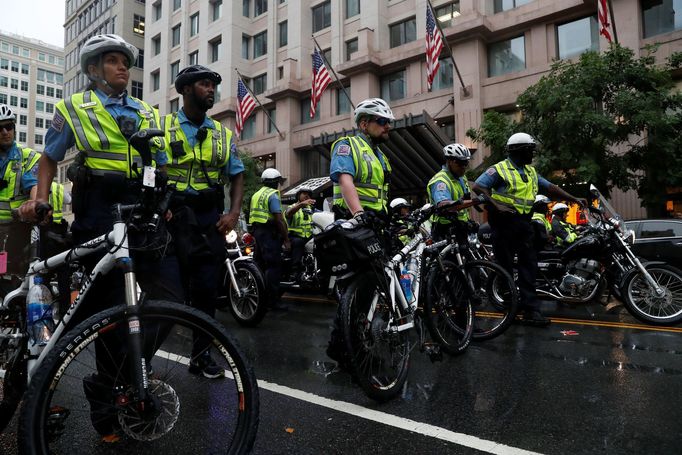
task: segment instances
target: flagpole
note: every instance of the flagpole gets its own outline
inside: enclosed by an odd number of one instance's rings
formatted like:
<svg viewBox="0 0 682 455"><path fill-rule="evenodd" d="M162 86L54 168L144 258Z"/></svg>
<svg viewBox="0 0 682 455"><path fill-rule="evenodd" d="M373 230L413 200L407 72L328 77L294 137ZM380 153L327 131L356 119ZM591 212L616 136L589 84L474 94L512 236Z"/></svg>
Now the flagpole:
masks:
<svg viewBox="0 0 682 455"><path fill-rule="evenodd" d="M449 55L461 85L464 95L467 96L469 95L468 91L464 84L463 80L457 65L455 61L453 53L451 48L442 29L438 19L436 16L430 0L427 0L427 4L430 9L433 15L435 24L441 34L442 40L449 52Z"/></svg>
<svg viewBox="0 0 682 455"><path fill-rule="evenodd" d="M346 97L353 108L354 111L355 106L345 88L340 81L338 76L333 68L329 63L321 50L321 49L314 36L311 36L319 53L328 69L332 72L337 82L341 88Z"/></svg>
<svg viewBox="0 0 682 455"><path fill-rule="evenodd" d="M280 138L284 140L284 135L278 128L267 111L264 107L260 102L256 96L251 90L248 84L244 83L243 78L237 68L234 68L243 84L247 90L262 109L265 114L269 120L278 133Z"/></svg>
<svg viewBox="0 0 682 455"><path fill-rule="evenodd" d="M612 0L607 0L607 1L609 12L613 33L615 43L618 44L618 40L617 35L616 26L614 18L613 10L612 5Z"/></svg>

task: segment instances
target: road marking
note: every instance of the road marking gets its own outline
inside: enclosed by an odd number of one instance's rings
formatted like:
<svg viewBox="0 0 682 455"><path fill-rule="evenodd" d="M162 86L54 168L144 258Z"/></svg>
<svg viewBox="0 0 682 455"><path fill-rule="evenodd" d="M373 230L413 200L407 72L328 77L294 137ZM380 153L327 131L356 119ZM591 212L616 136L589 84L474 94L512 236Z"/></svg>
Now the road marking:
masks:
<svg viewBox="0 0 682 455"><path fill-rule="evenodd" d="M454 432L443 428L371 409L343 401L333 400L300 390L262 380L257 380L259 388L317 405L365 419L426 436L493 454L506 455L539 455L538 453L509 446L462 433ZM156 356L182 364L189 365L190 358L158 349ZM226 376L233 378L232 372L226 371Z"/></svg>
<svg viewBox="0 0 682 455"><path fill-rule="evenodd" d="M640 324L620 322L600 321L585 320L566 318L558 318L552 317L550 318L553 323L568 324L573 324L595 326L617 328L635 329L652 331L665 332L682 333L682 327L663 327Z"/></svg>

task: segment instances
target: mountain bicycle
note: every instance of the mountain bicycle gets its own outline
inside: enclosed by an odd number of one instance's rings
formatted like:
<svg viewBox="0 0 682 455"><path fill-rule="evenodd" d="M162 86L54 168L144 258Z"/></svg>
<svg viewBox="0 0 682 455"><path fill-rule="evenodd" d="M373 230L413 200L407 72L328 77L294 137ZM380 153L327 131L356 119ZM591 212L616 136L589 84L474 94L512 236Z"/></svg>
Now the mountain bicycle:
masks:
<svg viewBox="0 0 682 455"><path fill-rule="evenodd" d="M116 204L113 209L115 220L112 231L47 259L33 261L21 286L4 297L0 310L0 354L2 385L2 412L11 415L23 397L18 429L19 449L21 454L91 453L101 441L106 429L118 438L117 451L142 451L174 453L192 451L206 453L244 453L254 445L259 419L258 387L252 367L232 338L221 324L199 311L181 304L146 299L137 282L129 235L133 230L155 236L168 205L169 193L151 165L150 139L164 135L162 130L137 131L128 141L142 156L144 175L140 202L128 205ZM33 342L27 332L25 299L33 277L98 254L104 254L89 274L85 274L78 294L61 318L45 347ZM122 270L125 302L96 314L77 324L69 323L88 300L88 295L93 286L114 269ZM187 367L191 361L195 339L210 339L215 361L225 369L225 379L211 380L190 374Z"/></svg>

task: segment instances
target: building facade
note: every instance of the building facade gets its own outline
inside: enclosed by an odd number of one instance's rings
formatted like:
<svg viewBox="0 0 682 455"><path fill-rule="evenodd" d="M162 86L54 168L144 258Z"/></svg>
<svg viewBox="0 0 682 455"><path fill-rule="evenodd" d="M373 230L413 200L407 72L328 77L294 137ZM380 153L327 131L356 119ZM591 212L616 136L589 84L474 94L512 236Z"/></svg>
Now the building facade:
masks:
<svg viewBox="0 0 682 455"><path fill-rule="evenodd" d="M221 73L220 97L210 114L233 129L236 106L237 68L273 120L281 135L259 108L249 117L239 140L239 146L268 165L274 165L293 182L328 173L328 155L322 152L333 139L353 129L352 106L335 82L323 93L314 118L309 117L312 64L311 57L316 41L354 103L370 97L381 97L389 101L397 118L408 119L421 114L436 120L446 138L477 148L465 135L466 129L479 126L485 111L496 110L514 115L517 96L547 73L554 59L573 58L585 51L605 49L608 43L599 35L596 0L433 0L434 11L456 59L462 82L448 62L446 49L432 91L427 90L425 63L426 0L159 0L146 3L144 99L165 113L177 110L182 102L172 85L177 71L192 63L204 64ZM620 43L641 53L647 44L660 43L659 59L682 49L682 17L673 9L679 0L611 0ZM638 200L630 194L613 193L616 206L628 218L645 216ZM399 130L391 136L402 144L407 157L405 167L421 156ZM486 151L475 154L474 165L479 164ZM414 178L423 179L423 174L415 173ZM438 168L430 159L430 168Z"/></svg>
<svg viewBox="0 0 682 455"><path fill-rule="evenodd" d="M63 72L64 54L62 48L34 39L0 31L0 103L9 105L17 116L16 141L21 145L42 151L45 135L51 124L55 105L63 96Z"/></svg>

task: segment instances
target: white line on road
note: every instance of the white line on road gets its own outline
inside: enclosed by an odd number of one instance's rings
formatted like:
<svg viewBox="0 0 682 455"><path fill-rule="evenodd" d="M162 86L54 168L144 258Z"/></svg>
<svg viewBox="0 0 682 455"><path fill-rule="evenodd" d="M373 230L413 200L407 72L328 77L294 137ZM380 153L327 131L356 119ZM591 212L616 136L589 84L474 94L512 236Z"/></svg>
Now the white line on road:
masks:
<svg viewBox="0 0 682 455"><path fill-rule="evenodd" d="M538 455L538 453L509 446L462 433L455 432L439 427L367 408L351 403L330 399L300 390L258 379L259 388L287 396L358 417L441 440L493 454L504 455ZM159 350L156 355L185 365L189 365L189 358ZM227 370L227 376L232 376Z"/></svg>

